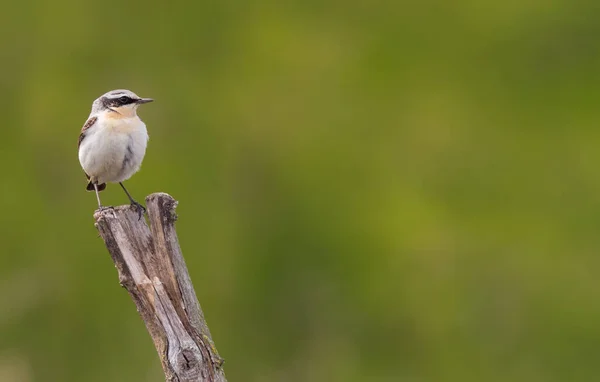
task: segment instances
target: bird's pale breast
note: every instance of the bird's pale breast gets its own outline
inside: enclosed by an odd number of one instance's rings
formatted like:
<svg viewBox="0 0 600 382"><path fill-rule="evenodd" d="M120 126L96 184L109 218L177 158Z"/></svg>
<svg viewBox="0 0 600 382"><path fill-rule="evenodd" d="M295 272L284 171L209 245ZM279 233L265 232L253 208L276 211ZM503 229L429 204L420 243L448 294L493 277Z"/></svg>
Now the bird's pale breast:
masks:
<svg viewBox="0 0 600 382"><path fill-rule="evenodd" d="M84 170L91 178L99 183L112 182L120 182L126 180L139 170L145 154L148 136L145 124L137 116L132 118L99 118L98 122L86 132L86 138L82 141L79 151L79 159Z"/></svg>

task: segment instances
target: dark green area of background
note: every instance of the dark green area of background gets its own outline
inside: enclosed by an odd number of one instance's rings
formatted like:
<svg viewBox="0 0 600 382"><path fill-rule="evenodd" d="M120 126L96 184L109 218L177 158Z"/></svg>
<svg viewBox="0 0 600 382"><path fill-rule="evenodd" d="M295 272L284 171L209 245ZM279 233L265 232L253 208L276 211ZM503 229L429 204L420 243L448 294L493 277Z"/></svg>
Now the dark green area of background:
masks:
<svg viewBox="0 0 600 382"><path fill-rule="evenodd" d="M143 169L126 184L137 198L161 190L180 200L178 233L194 284L230 381L459 381L514 382L593 381L600 375L600 127L600 10L597 5L563 0L416 2L388 1L198 1L148 2L59 0L3 3L0 15L0 382L150 382L164 380L155 350L126 292L118 286L116 271L93 225L94 195L85 191L85 180L77 159L77 137L95 97L113 88L127 88L157 101L140 109L151 137ZM111 185L103 195L106 204L123 204L127 200L119 188Z"/></svg>

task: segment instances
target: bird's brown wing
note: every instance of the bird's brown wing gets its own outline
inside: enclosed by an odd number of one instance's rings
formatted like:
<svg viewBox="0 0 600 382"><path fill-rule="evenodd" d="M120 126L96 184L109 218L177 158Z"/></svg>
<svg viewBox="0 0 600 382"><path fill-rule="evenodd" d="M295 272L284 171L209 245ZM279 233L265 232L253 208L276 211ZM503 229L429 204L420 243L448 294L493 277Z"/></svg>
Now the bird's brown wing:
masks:
<svg viewBox="0 0 600 382"><path fill-rule="evenodd" d="M86 189L88 191L95 191L94 185L92 182L88 182ZM106 183L102 183L97 185L98 189L99 192L103 191L106 187ZM89 177L88 178L89 180Z"/></svg>
<svg viewBox="0 0 600 382"><path fill-rule="evenodd" d="M89 118L84 125L81 130L78 141L78 150L81 144L81 143L85 137L85 134L87 130L95 124L98 118L95 116ZM86 188L89 191L93 191L95 190L94 185L90 182L89 182ZM106 188L106 184L104 182L103 184L97 185L98 189L98 191L102 191ZM90 178L88 174L86 173L86 177L89 181Z"/></svg>
<svg viewBox="0 0 600 382"><path fill-rule="evenodd" d="M85 133L88 129L94 125L98 118L94 116L88 119L82 128L79 136L78 143L78 150L81 144L81 143L85 137Z"/></svg>

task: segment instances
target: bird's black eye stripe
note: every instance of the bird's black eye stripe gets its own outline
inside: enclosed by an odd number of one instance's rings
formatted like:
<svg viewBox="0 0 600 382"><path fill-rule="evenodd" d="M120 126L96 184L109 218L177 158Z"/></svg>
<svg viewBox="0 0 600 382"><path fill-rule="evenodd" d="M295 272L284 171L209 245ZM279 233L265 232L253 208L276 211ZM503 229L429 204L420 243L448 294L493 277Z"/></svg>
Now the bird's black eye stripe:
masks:
<svg viewBox="0 0 600 382"><path fill-rule="evenodd" d="M125 105L133 102L133 101L130 97L126 96L122 96L118 98L118 101L121 105Z"/></svg>
<svg viewBox="0 0 600 382"><path fill-rule="evenodd" d="M114 98L104 97L102 100L103 104L107 107L118 107L130 104L136 103L138 100L137 98L133 98L129 96L125 95L124 95Z"/></svg>

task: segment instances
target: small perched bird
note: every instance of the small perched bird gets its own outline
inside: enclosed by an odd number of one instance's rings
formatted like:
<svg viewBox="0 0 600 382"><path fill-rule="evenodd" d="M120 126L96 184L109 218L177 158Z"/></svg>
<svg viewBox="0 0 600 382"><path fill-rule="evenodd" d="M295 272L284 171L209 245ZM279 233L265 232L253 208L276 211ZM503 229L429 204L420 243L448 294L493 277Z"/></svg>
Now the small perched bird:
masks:
<svg viewBox="0 0 600 382"><path fill-rule="evenodd" d="M80 133L78 142L79 160L88 180L87 190L96 192L99 209L103 209L98 192L105 190L107 182L119 183L127 195L131 203L137 210L140 216L145 212L145 208L133 199L122 182L128 179L139 170L147 148L148 135L145 123L137 115L137 108L142 104L154 101L149 98L141 98L129 90L113 90L101 96L93 102L91 112Z"/></svg>

